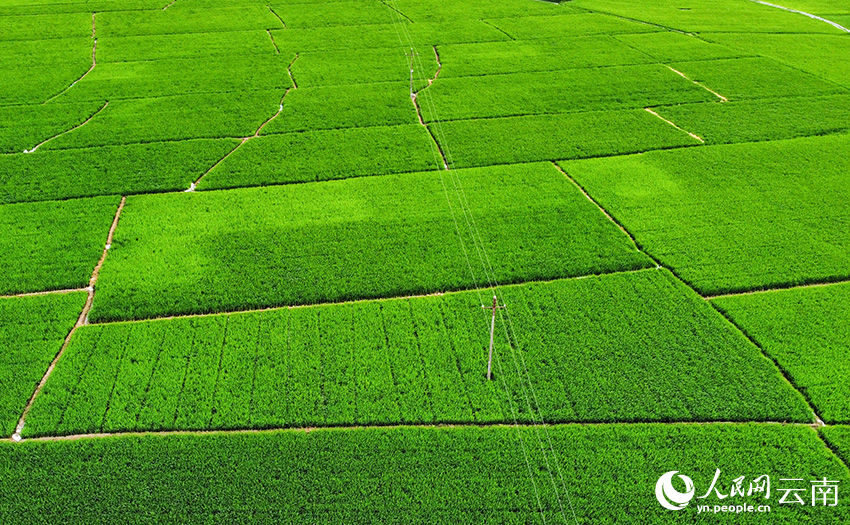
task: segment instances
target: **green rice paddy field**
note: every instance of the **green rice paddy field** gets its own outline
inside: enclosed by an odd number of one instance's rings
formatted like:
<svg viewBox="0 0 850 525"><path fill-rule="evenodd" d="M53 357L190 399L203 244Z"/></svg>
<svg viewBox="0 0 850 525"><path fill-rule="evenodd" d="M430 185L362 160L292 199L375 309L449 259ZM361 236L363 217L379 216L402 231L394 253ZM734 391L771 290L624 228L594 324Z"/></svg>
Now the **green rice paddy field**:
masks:
<svg viewBox="0 0 850 525"><path fill-rule="evenodd" d="M570 0L172 0L0 0L0 523L515 523L519 524L850 523L850 138L850 6L835 0ZM492 381L486 377L493 321Z"/></svg>

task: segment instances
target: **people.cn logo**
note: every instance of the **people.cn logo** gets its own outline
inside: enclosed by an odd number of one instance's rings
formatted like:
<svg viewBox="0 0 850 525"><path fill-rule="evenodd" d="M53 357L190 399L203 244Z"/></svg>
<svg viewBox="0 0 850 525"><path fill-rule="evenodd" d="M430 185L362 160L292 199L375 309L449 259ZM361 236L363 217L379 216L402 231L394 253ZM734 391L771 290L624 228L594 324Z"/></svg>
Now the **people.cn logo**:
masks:
<svg viewBox="0 0 850 525"><path fill-rule="evenodd" d="M664 508L675 511L684 509L694 497L695 491L693 482L688 476L680 474L678 477L685 483L685 492L678 492L673 486L673 478L679 471L670 471L661 476L657 482L655 491L657 500Z"/></svg>

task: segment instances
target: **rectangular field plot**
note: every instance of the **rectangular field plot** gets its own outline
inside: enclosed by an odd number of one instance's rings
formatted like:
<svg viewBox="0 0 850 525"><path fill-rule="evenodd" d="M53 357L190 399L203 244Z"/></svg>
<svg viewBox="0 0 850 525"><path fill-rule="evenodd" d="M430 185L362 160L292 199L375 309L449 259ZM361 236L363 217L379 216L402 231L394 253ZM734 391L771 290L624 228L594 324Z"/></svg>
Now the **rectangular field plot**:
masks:
<svg viewBox="0 0 850 525"><path fill-rule="evenodd" d="M354 26L391 23L396 17L391 8L382 2L344 1L331 1L333 2L303 3L275 2L271 4L271 9L281 18L288 28L296 29L301 28L337 26Z"/></svg>
<svg viewBox="0 0 850 525"><path fill-rule="evenodd" d="M712 34L704 35L707 39L740 49L746 49L789 65L844 86L850 88L850 40L846 36L826 35L748 34ZM850 27L850 16L845 23L845 27Z"/></svg>
<svg viewBox="0 0 850 525"><path fill-rule="evenodd" d="M17 422L51 361L59 351L65 338L78 318L86 300L86 292L11 298L0 298L0 382L3 386L0 396L0 435L9 436L15 431ZM6 500L5 495L0 500Z"/></svg>
<svg viewBox="0 0 850 525"><path fill-rule="evenodd" d="M25 435L71 434L120 431L402 424L532 422L538 408L547 422L698 421L810 421L814 418L803 400L759 350L667 271L646 270L635 273L507 287L499 291L510 309L514 344L507 346L504 317L500 321L493 382L486 381L488 315L480 309L481 296L475 291L433 297L363 302L181 319L86 326L80 329L29 414ZM532 403L524 398L530 380L536 392Z"/></svg>
<svg viewBox="0 0 850 525"><path fill-rule="evenodd" d="M207 7L201 8L185 7L176 2L174 6L165 11L159 10L142 10L99 13L96 18L97 37L133 36L167 34L204 33L261 30L284 27L265 5L258 4L235 7L211 8Z"/></svg>
<svg viewBox="0 0 850 525"><path fill-rule="evenodd" d="M811 401L820 417L827 423L850 423L850 283L718 298L711 301L757 342L786 372L791 380Z"/></svg>
<svg viewBox="0 0 850 525"><path fill-rule="evenodd" d="M33 149L38 145L81 124L103 107L104 103L97 100L78 104L42 104L6 106L0 105L0 153L19 153Z"/></svg>
<svg viewBox="0 0 850 525"><path fill-rule="evenodd" d="M230 57L226 60L211 60L203 58L174 59L100 64L57 101L111 100L161 97L165 96L277 89L282 91L293 86L285 66L295 57L270 55L269 57L248 57L236 58Z"/></svg>
<svg viewBox="0 0 850 525"><path fill-rule="evenodd" d="M0 42L0 49L4 79L0 84L0 105L40 104L62 91L83 75L92 66L92 39L75 38L73 39L41 40L24 42Z"/></svg>
<svg viewBox="0 0 850 525"><path fill-rule="evenodd" d="M417 123L416 110L411 100L409 83L400 82L396 83L356 84L349 86L339 86L308 88L300 88L289 92L283 102L281 113L262 130L262 134L267 134L358 127L388 126Z"/></svg>
<svg viewBox="0 0 850 525"><path fill-rule="evenodd" d="M210 93L153 98L123 99L111 101L107 107L88 123L44 145L44 150L90 147L207 138L236 138L252 136L260 126L277 112L285 90L266 90L219 93Z"/></svg>
<svg viewBox="0 0 850 525"><path fill-rule="evenodd" d="M180 142L169 142L53 151L40 149L33 154L0 155L0 171L3 175L0 185L0 203L63 199L78 197L184 190L239 143L234 140L196 140Z"/></svg>
<svg viewBox="0 0 850 525"><path fill-rule="evenodd" d="M636 23L620 18L594 13L581 13L575 14L548 16L518 16L506 18L488 17L488 22L518 40L549 39L595 35L605 35L653 32L663 30L647 24Z"/></svg>
<svg viewBox="0 0 850 525"><path fill-rule="evenodd" d="M630 232L645 250L705 295L850 278L850 238L847 234L850 192L846 177L850 162L846 153L850 144L850 135L838 135L753 144L704 147L667 152L651 152L642 155L562 163L563 168Z"/></svg>
<svg viewBox="0 0 850 525"><path fill-rule="evenodd" d="M440 166L439 153L427 130L417 124L395 126L386 126L280 134L264 136L248 142L211 171L198 185L201 190L319 181L436 169Z"/></svg>
<svg viewBox="0 0 850 525"><path fill-rule="evenodd" d="M409 60L403 47L398 44L392 48L299 53L297 60L292 65L291 70L298 87L337 86L383 82L409 82L410 69ZM429 79L437 70L436 58L431 52L420 54L419 60ZM416 78L416 88L423 87L427 83Z"/></svg>
<svg viewBox="0 0 850 525"><path fill-rule="evenodd" d="M701 144L697 140L665 123L643 110L623 110L543 115L446 122L430 126L454 167L465 167L615 155Z"/></svg>
<svg viewBox="0 0 850 525"><path fill-rule="evenodd" d="M582 275L646 267L650 263L606 217L549 163L459 171L418 173L289 186L130 198L122 214L122 221L99 280L92 320L146 318L171 314L207 312L435 292L472 287L484 277L476 259L472 277L463 249L473 250L473 232L488 253L498 280L504 283ZM462 184L471 215L464 217L455 184ZM477 224L477 231L466 226L466 220ZM459 245L458 233L466 245Z"/></svg>
<svg viewBox="0 0 850 525"><path fill-rule="evenodd" d="M760 100L747 100L720 104L716 103L692 104L653 108L657 113L675 123L682 128L698 135L710 144L721 144L786 139L842 132L850 129L850 94L816 97L800 97Z"/></svg>
<svg viewBox="0 0 850 525"><path fill-rule="evenodd" d="M653 63L652 58L606 35L545 40L493 42L450 45L442 45L438 48L442 65L440 79L456 77L573 69Z"/></svg>
<svg viewBox="0 0 850 525"><path fill-rule="evenodd" d="M462 2L434 2L430 0L393 0L392 5L397 8L405 15L413 20L415 25L425 22L431 22L437 24L445 24L460 19L466 19L477 20L492 17L504 18L513 17L560 15L582 13L564 4L560 4L545 2L530 3L512 0L469 0Z"/></svg>
<svg viewBox="0 0 850 525"><path fill-rule="evenodd" d="M262 55L271 56L275 50L268 33L262 30L242 31L134 36L98 38L97 63L125 62L187 58L204 58L210 61L212 57L255 56Z"/></svg>
<svg viewBox="0 0 850 525"><path fill-rule="evenodd" d="M717 100L715 96L660 65L629 66L480 76L471 77L439 79L420 93L423 118L427 121L469 119L616 109L642 108L656 105Z"/></svg>
<svg viewBox="0 0 850 525"><path fill-rule="evenodd" d="M798 70L766 58L758 57L705 61L681 62L669 64L675 69L687 75L691 80L699 82L730 100L741 100L745 99L846 94L848 90L816 76Z"/></svg>
<svg viewBox="0 0 850 525"><path fill-rule="evenodd" d="M617 41L629 46L661 62L670 62L724 59L748 56L755 56L754 52L743 49L735 49L707 41L692 35L687 35L676 32L669 31L663 32L623 35L617 35L613 37Z"/></svg>
<svg viewBox="0 0 850 525"><path fill-rule="evenodd" d="M0 466L5 474L0 484L0 516L12 516L24 522L42 520L66 523L118 522L147 524L149 515L168 522L342 523L467 523L500 524L571 523L574 511L578 523L681 524L705 523L696 505L771 505L771 523L829 525L850 521L842 490L850 481L846 468L807 426L751 425L637 425L553 426L544 431L532 427L340 429L197 435L133 436L77 440L0 443ZM654 493L660 475L674 470L692 479L697 498L708 491L717 468L722 472L714 487L727 498L694 499L686 509L675 513L660 507ZM826 478L839 486L839 505L832 507L777 503L789 485L779 480L793 475L801 480L809 499L812 481ZM760 475L771 477L770 499L760 493L728 499L736 478L744 476L744 489ZM718 523L763 524L765 513L733 513L707 516ZM838 437L838 429L826 429L829 436Z"/></svg>
<svg viewBox="0 0 850 525"><path fill-rule="evenodd" d="M816 33L841 34L839 30L823 22L795 13L753 2L740 2L736 0L659 0L649 3L638 0L575 0L571 3L577 7L609 13L650 23L681 31L694 33L715 32L786 33Z"/></svg>
<svg viewBox="0 0 850 525"><path fill-rule="evenodd" d="M36 203L11 204L0 206L0 253L4 254L0 262L0 295L30 292L88 287L91 274L102 253L108 232L119 203L119 197L98 197L98 198Z"/></svg>
<svg viewBox="0 0 850 525"><path fill-rule="evenodd" d="M92 27L92 15L90 10L90 12L37 14L27 15L14 15L0 16L0 41L12 41L84 37L91 37Z"/></svg>

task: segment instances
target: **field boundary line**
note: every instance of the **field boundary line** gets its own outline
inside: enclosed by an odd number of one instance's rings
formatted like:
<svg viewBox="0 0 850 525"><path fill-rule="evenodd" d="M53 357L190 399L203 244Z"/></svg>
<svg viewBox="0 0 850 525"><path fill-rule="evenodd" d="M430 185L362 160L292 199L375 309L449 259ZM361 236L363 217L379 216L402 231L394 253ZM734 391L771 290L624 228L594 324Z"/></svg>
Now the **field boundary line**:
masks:
<svg viewBox="0 0 850 525"><path fill-rule="evenodd" d="M48 295L55 294L59 295L64 294L87 291L86 287L81 288L74 288L64 289L48 290L32 292L26 292L15 294L4 295L0 295L0 299L18 298L25 297Z"/></svg>
<svg viewBox="0 0 850 525"><path fill-rule="evenodd" d="M388 8L392 10L412 24L415 22L407 15L400 10L393 6L387 3L383 0L379 0L380 4L381 3Z"/></svg>
<svg viewBox="0 0 850 525"><path fill-rule="evenodd" d="M171 0L171 2L166 5L166 6L161 9L164 11L168 9L168 8L175 4L177 0Z"/></svg>
<svg viewBox="0 0 850 525"><path fill-rule="evenodd" d="M512 41L517 41L517 38L511 35L501 28L492 23L485 19L479 19L482 23L494 29L508 37ZM540 0L543 1L545 0Z"/></svg>
<svg viewBox="0 0 850 525"><path fill-rule="evenodd" d="M828 19L802 11L767 2L760 0L750 0L755 3L776 8L803 15L810 18L824 22L844 32L850 33L850 29Z"/></svg>
<svg viewBox="0 0 850 525"><path fill-rule="evenodd" d="M283 29L287 29L287 25L286 24L280 16L273 10L271 6L267 4L266 6L270 13L279 20L283 27Z"/></svg>
<svg viewBox="0 0 850 525"><path fill-rule="evenodd" d="M728 102L728 98L722 95L701 83L694 80L688 77L687 75L680 71L675 69L669 65L665 64L663 65L683 78L702 88L707 91L713 94L720 99L721 102Z"/></svg>
<svg viewBox="0 0 850 525"><path fill-rule="evenodd" d="M276 54L279 55L280 51L275 41L270 29L267 29L266 31L270 38L272 44L273 44Z"/></svg>
<svg viewBox="0 0 850 525"><path fill-rule="evenodd" d="M687 134L693 138L704 144L705 140L699 136L680 127L670 120L663 117L652 109L648 107L644 110L651 114L678 130L683 132Z"/></svg>
<svg viewBox="0 0 850 525"><path fill-rule="evenodd" d="M94 39L96 38L96 16L97 12L96 11L92 13L92 34L91 38Z"/></svg>
<svg viewBox="0 0 850 525"><path fill-rule="evenodd" d="M277 117L283 110L283 104L286 97L291 90L299 89L291 72L291 68L300 55L296 52L295 58L288 64L287 71L290 78L293 83L293 87L287 88L280 99L279 106L276 112L259 126L253 135L240 138L240 142L223 157L216 162L199 177L195 181L191 183L189 188L182 192L195 192L197 186L205 176L218 166L250 140L259 137L262 130L266 125Z"/></svg>
<svg viewBox="0 0 850 525"><path fill-rule="evenodd" d="M427 85L415 90L411 90L411 99L417 114L419 124L425 128L437 150L442 161L444 170L449 170L449 164L445 153L441 145L428 125L424 121L418 97L419 93L431 86L438 77L442 67L435 45L433 46L438 66L434 76L426 79Z"/></svg>
<svg viewBox="0 0 850 525"><path fill-rule="evenodd" d="M606 216L608 220L614 224L622 233L626 235L637 250L651 259L656 265L656 269L661 268L661 264L653 257L645 252L632 234L618 221L610 215L604 207L598 202L576 181L555 161L550 161L561 174L568 180L592 203ZM637 271L643 271L644 269Z"/></svg>
<svg viewBox="0 0 850 525"><path fill-rule="evenodd" d="M79 82L84 79L87 75L93 71L97 64L96 60L97 44L97 38L94 38L92 50L92 64L88 70L81 76L72 82L71 84L55 95L52 96L43 102L42 105L46 105L48 103L64 94L72 88ZM94 31L94 14L93 16L93 33Z"/></svg>
<svg viewBox="0 0 850 525"><path fill-rule="evenodd" d="M771 362L781 374L783 378L788 384L792 388L802 396L810 410L816 422L808 424L811 428L817 429L826 426L825 422L820 417L811 399L802 388L801 388L793 381L789 372L778 361L778 360L765 350L762 346L750 333L737 323L723 310L713 303L709 302L710 306L724 319L758 349L762 356Z"/></svg>
<svg viewBox="0 0 850 525"><path fill-rule="evenodd" d="M57 138L76 130L80 128L96 117L99 114L108 106L109 102L110 101L106 101L103 106L81 123L69 129L51 137L39 143L32 148L28 150L24 150L24 153L34 153L38 148L47 143Z"/></svg>
<svg viewBox="0 0 850 525"><path fill-rule="evenodd" d="M486 428L519 429L531 430L535 425L531 423L481 422L471 422L439 423L431 423L348 425L311 426L301 427L289 426L258 428L246 428L179 430L158 430L154 431L132 430L125 431L43 436L22 439L14 442L29 441L38 442L61 441L73 441L81 439L96 439L105 438L157 436L164 437L175 435L196 435L259 434L280 432L307 433L319 431L383 430L417 428L422 429ZM649 426L736 426L753 425L803 427L812 428L812 424L780 421L713 421L603 422L584 422L546 423L545 426L551 428L556 427ZM9 441L8 437L0 441Z"/></svg>
<svg viewBox="0 0 850 525"><path fill-rule="evenodd" d="M112 243L113 237L126 201L126 196L122 196L109 230L102 254L94 269L87 288L87 297L83 308L75 324L65 338L62 345L47 369L27 403L17 425L12 438L15 442L21 440L21 432L25 426L26 418L29 413L36 398L43 388L70 342L77 329L88 324L88 315L91 308L94 296L94 289L102 266Z"/></svg>
<svg viewBox="0 0 850 525"><path fill-rule="evenodd" d="M783 286L777 286L770 288L736 292L725 293L712 295L704 295L703 298L708 301L722 298L742 296L766 293L779 292L799 289L823 287L850 283L850 278L839 278L841 279L829 281L815 282L806 284Z"/></svg>

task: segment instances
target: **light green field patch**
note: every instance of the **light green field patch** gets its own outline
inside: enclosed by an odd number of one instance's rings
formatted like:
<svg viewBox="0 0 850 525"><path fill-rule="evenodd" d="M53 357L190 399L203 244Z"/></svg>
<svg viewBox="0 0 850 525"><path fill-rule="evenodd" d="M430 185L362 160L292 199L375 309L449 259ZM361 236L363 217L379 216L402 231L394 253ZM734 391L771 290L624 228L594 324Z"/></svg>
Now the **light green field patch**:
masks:
<svg viewBox="0 0 850 525"><path fill-rule="evenodd" d="M638 23L619 18L596 13L582 13L575 14L548 16L519 16L507 18L488 18L488 22L509 34L512 38L520 40L547 39L608 34L608 35L653 32L661 30L650 25Z"/></svg>
<svg viewBox="0 0 850 525"><path fill-rule="evenodd" d="M669 267L701 293L716 294L850 278L850 238L846 234L850 187L845 183L850 161L845 153L850 145L850 136L838 135L761 143L693 148L631 156L561 163L564 169L628 230L648 253Z"/></svg>
<svg viewBox="0 0 850 525"><path fill-rule="evenodd" d="M810 399L820 417L827 423L850 423L850 320L850 284L823 286L719 298L711 301L761 346L787 373L792 382Z"/></svg>
<svg viewBox="0 0 850 525"><path fill-rule="evenodd" d="M97 36L102 37L134 36L145 35L199 33L263 30L282 27L280 21L263 5L250 5L237 7L207 8L184 7L177 1L173 7L166 10L108 12L97 15Z"/></svg>
<svg viewBox="0 0 850 525"><path fill-rule="evenodd" d="M670 31L636 34L615 35L615 39L644 53L661 62L674 62L698 60L710 60L736 58L757 54L751 50L730 48L722 45L712 43L695 36Z"/></svg>

